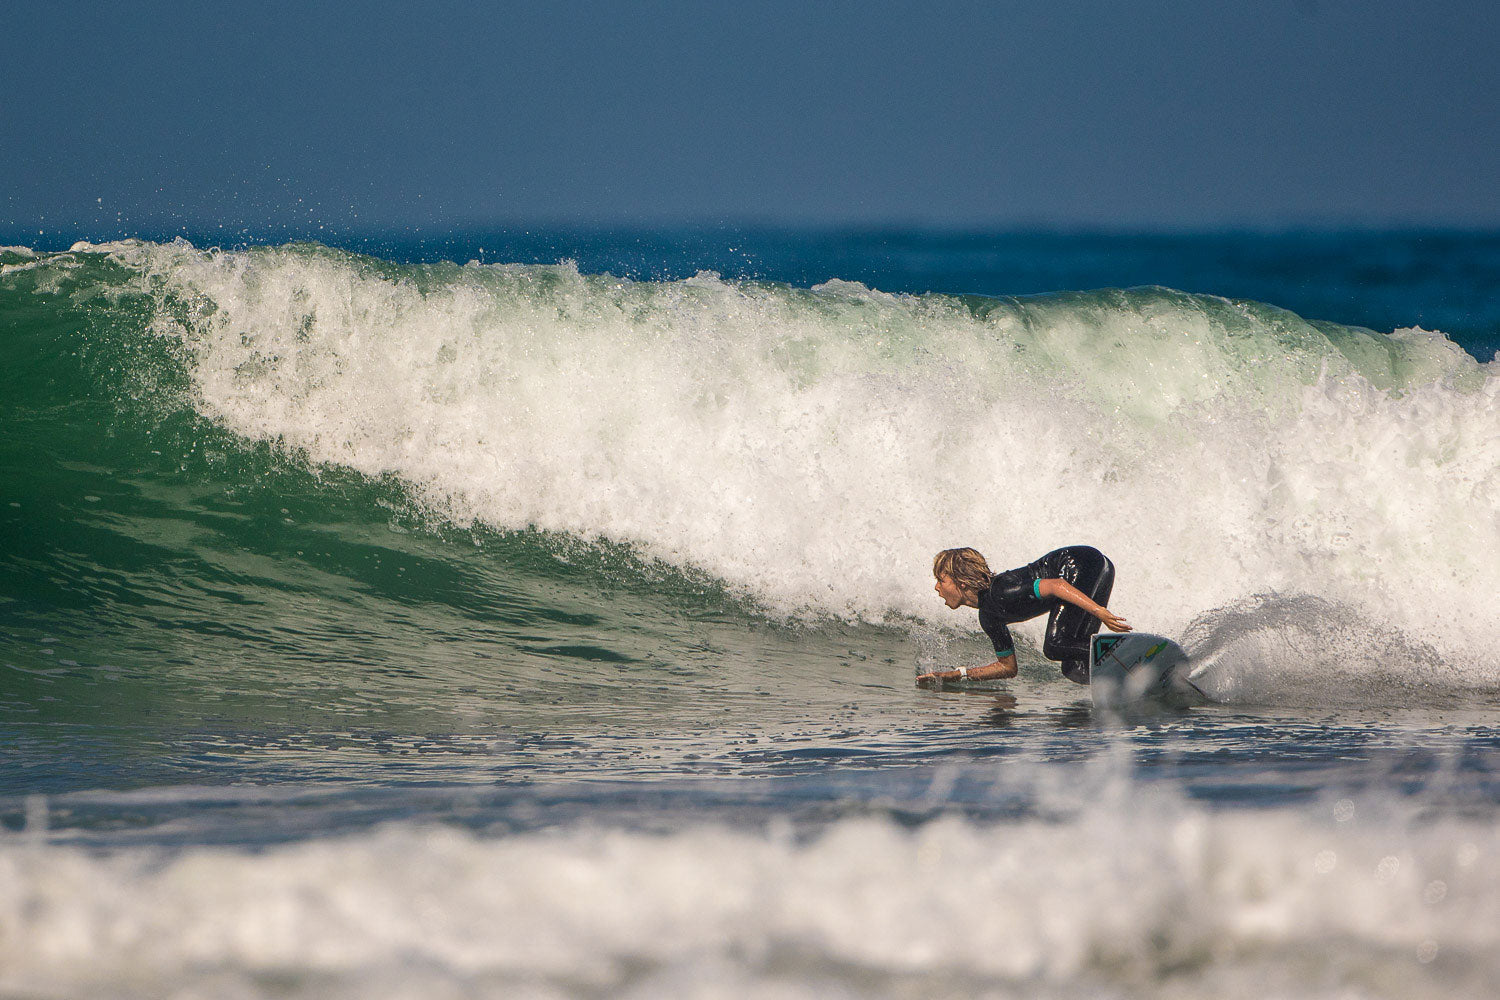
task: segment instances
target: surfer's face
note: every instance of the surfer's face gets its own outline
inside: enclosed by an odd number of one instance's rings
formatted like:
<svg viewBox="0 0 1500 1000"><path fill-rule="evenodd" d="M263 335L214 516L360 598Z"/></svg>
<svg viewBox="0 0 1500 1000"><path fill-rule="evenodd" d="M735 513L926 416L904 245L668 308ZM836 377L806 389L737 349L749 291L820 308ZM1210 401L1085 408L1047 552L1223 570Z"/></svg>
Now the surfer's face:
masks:
<svg viewBox="0 0 1500 1000"><path fill-rule="evenodd" d="M944 575L938 575L934 589L950 609L956 609L964 605L966 594L954 581L951 577Z"/></svg>

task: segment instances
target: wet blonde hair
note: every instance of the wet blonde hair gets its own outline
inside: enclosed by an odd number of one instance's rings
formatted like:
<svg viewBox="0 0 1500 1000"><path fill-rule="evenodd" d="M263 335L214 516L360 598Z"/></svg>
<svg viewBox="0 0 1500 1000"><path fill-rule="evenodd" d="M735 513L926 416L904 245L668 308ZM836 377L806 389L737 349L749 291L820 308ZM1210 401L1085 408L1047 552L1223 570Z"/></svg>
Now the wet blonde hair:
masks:
<svg viewBox="0 0 1500 1000"><path fill-rule="evenodd" d="M964 547L943 550L934 557L933 572L935 578L946 576L961 588L977 593L990 587L992 574L984 557L973 548Z"/></svg>

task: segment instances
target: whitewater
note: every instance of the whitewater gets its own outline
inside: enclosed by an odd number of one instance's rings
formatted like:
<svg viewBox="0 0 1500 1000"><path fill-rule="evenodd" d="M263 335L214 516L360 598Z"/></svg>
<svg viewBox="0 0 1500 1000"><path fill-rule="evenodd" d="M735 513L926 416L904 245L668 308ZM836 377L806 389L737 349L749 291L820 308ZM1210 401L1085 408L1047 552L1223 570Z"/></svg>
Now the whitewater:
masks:
<svg viewBox="0 0 1500 1000"><path fill-rule="evenodd" d="M0 554L0 734L11 762L0 789L0 992L31 996L1429 996L1492 993L1500 974L1485 935L1500 907L1494 712L1500 707L1493 598L1500 590L1500 368L1441 331L1316 320L1252 298L1149 284L1024 293L828 267L815 281L709 254L674 275L576 260L464 264L306 244L228 248L132 240L55 249L0 248ZM1139 628L1180 638L1210 706L1106 718L1040 654L1040 621L1017 627L1022 674L1014 681L932 693L914 688L915 673L987 657L974 620L946 610L930 590L933 552L971 544L1005 568L1067 543L1097 545L1119 568L1110 606ZM1044 251L1060 281L1099 246L1082 238ZM920 249L967 281L972 242ZM1452 299L1484 298L1473 269L1452 266ZM1296 279L1332 295L1350 275L1312 269ZM1422 284L1377 288L1416 315ZM1365 236L1364 253L1406 253L1403 237ZM1198 287L1236 287L1229 269Z"/></svg>

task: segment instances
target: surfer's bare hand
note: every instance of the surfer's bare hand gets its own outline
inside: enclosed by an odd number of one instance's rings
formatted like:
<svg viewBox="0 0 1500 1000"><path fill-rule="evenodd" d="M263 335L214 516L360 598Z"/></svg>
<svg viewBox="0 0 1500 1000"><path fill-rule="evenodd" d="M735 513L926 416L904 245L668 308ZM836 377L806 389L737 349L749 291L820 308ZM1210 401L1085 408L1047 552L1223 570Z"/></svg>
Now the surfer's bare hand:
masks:
<svg viewBox="0 0 1500 1000"><path fill-rule="evenodd" d="M1104 625L1114 632L1124 632L1131 631L1132 627L1124 619L1105 609L1101 609L1097 616Z"/></svg>
<svg viewBox="0 0 1500 1000"><path fill-rule="evenodd" d="M922 687L940 687L941 681L936 672L930 672L917 676L916 681L917 686Z"/></svg>

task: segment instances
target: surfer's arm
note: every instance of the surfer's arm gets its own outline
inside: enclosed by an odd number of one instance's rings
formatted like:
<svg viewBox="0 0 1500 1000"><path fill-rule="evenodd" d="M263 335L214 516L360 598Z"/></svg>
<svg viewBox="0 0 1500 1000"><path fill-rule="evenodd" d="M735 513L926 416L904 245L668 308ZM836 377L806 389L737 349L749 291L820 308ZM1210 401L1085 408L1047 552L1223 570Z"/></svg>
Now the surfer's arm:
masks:
<svg viewBox="0 0 1500 1000"><path fill-rule="evenodd" d="M977 667L933 672L920 675L915 679L919 686L966 679L973 680L1003 679L1015 677L1018 671L1017 661L1013 652L989 664Z"/></svg>
<svg viewBox="0 0 1500 1000"><path fill-rule="evenodd" d="M1117 632L1131 631L1132 627L1122 618L1114 614L1085 595L1066 580L1059 578L1037 580L1036 591L1039 597L1046 598L1055 597L1079 607L1096 617L1111 630Z"/></svg>

